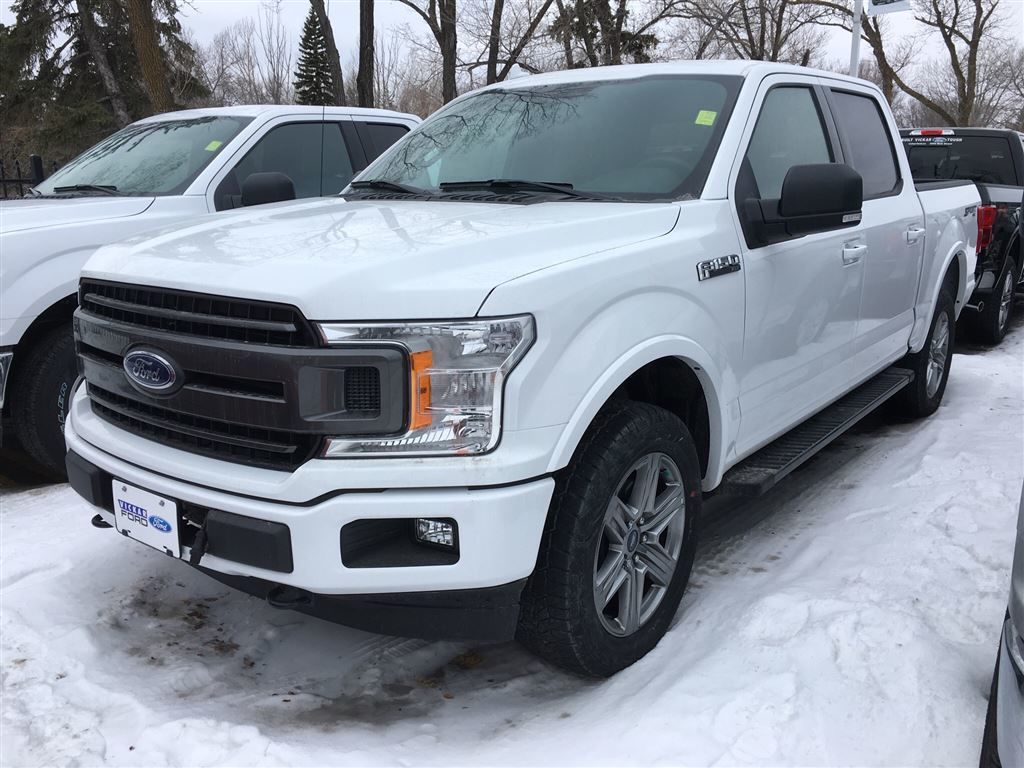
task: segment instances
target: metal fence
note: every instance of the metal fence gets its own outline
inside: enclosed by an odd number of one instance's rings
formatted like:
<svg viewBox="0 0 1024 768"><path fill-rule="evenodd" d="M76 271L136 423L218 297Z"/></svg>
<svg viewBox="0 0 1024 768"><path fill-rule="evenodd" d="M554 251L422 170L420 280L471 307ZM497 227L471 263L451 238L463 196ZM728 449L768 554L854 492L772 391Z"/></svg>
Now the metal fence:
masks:
<svg viewBox="0 0 1024 768"><path fill-rule="evenodd" d="M0 158L0 199L6 199L19 198L24 196L28 188L40 183L46 176L44 163L40 155L31 155L29 172L26 177L19 160L15 160L12 164L7 164ZM54 160L50 165L50 174L57 170L57 164Z"/></svg>

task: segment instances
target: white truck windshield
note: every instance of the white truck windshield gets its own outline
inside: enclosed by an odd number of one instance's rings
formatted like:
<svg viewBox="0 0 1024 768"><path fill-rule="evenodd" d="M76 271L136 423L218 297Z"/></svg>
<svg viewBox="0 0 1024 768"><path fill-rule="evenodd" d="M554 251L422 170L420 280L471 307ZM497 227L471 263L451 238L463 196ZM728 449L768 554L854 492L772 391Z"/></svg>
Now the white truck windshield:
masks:
<svg viewBox="0 0 1024 768"><path fill-rule="evenodd" d="M89 149L35 187L35 192L44 195L66 195L91 193L146 196L181 194L206 166L252 119L245 117L211 116L133 124L112 135Z"/></svg>

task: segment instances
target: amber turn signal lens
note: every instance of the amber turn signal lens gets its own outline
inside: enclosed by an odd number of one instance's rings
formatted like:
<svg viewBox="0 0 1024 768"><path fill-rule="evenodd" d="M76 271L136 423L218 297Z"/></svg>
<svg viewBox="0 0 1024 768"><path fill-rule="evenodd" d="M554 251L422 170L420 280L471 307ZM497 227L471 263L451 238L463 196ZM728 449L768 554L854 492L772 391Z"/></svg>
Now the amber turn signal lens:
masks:
<svg viewBox="0 0 1024 768"><path fill-rule="evenodd" d="M430 426L432 422L432 416L429 410L431 399L431 380L428 372L433 364L433 355L431 350L425 350L411 353L411 409L409 427L412 430Z"/></svg>

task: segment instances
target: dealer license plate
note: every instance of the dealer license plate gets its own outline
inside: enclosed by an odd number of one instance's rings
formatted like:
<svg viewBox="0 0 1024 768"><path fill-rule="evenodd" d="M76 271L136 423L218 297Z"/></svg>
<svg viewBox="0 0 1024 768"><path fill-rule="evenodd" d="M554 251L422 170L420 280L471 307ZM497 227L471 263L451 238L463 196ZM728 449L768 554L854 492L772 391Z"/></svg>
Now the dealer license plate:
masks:
<svg viewBox="0 0 1024 768"><path fill-rule="evenodd" d="M177 505L174 501L114 479L112 483L113 491L115 522L117 530L123 534L175 557L180 557L180 547L178 531Z"/></svg>

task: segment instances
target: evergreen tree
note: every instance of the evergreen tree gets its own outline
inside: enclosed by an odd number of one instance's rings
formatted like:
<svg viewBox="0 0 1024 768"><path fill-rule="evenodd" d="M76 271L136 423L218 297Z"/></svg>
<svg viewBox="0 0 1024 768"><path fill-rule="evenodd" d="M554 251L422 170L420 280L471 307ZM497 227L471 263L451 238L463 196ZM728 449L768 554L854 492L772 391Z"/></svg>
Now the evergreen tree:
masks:
<svg viewBox="0 0 1024 768"><path fill-rule="evenodd" d="M334 98L333 80L331 74L327 44L322 27L314 10L310 9L305 21L299 45L299 53L294 82L296 103L306 105L326 105L333 104Z"/></svg>

